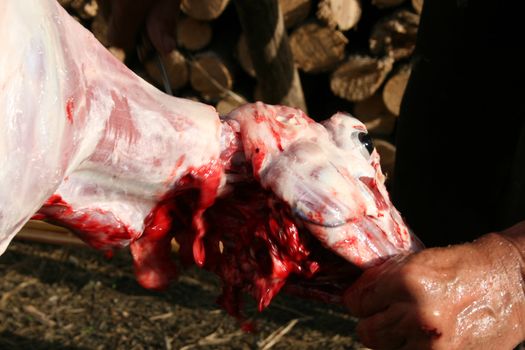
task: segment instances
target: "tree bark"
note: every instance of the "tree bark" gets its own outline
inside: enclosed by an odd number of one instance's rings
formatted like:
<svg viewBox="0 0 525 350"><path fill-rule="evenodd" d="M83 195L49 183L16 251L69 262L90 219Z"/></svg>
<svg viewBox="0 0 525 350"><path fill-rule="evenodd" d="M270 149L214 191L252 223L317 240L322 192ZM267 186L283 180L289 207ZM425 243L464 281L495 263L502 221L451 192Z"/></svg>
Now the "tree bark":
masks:
<svg viewBox="0 0 525 350"><path fill-rule="evenodd" d="M252 77L256 77L255 69L254 69L247 43L246 35L241 34L236 46L236 50L235 55L242 69L248 74Z"/></svg>
<svg viewBox="0 0 525 350"><path fill-rule="evenodd" d="M263 102L274 104L281 104L300 108L306 111L306 106L298 72L294 65L293 58L284 24L283 16L277 0L236 0L235 3L241 25L246 36L249 50L261 91Z"/></svg>
<svg viewBox="0 0 525 350"><path fill-rule="evenodd" d="M295 26L299 24L305 20L308 16L310 12L312 4L312 0L279 0L279 4L283 13L284 20L286 28L290 28Z"/></svg>

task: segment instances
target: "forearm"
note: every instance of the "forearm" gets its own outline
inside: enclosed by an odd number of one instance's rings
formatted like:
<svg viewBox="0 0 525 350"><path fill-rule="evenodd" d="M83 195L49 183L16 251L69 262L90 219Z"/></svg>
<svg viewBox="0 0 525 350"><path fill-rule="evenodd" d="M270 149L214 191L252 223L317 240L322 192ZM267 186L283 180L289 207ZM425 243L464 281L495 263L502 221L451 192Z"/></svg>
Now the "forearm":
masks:
<svg viewBox="0 0 525 350"><path fill-rule="evenodd" d="M519 268L521 272L521 276L522 278L521 282L524 287L525 285L525 221L522 221L511 227L497 234L499 236L505 240L508 244L502 243L508 247L509 255L513 257L513 261L517 264L519 264Z"/></svg>
<svg viewBox="0 0 525 350"><path fill-rule="evenodd" d="M525 220L501 232L488 234L473 242L481 259L489 263L485 278L489 288L497 290L497 292L491 290L492 308L491 312L501 319L507 318L504 328L515 330L499 345L503 348L515 346L525 339L525 295L524 291L525 281Z"/></svg>

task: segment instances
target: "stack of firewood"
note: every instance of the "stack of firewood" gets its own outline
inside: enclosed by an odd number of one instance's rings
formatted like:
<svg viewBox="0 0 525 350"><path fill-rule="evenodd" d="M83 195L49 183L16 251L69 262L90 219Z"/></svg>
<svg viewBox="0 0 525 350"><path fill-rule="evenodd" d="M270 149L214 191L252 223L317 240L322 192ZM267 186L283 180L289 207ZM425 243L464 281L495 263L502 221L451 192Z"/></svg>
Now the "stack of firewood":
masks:
<svg viewBox="0 0 525 350"><path fill-rule="evenodd" d="M391 144L403 94L410 74L410 58L414 49L422 4L422 0L279 0L280 7L294 60L300 74L309 115L318 120L326 118L338 110L347 110L363 121L376 141L376 146L382 157L382 164L386 173L391 176L395 149ZM219 112L224 114L243 103L262 99L257 87L257 79L245 36L239 23L234 2L229 0L182 0L176 35L178 48L161 58L168 73L170 85L175 95L199 100L216 106ZM163 82L157 61L139 62L133 59L134 54L111 46L107 39L107 22L98 9L97 0L59 0L61 4L82 23L117 57L128 65L144 78L162 89Z"/></svg>

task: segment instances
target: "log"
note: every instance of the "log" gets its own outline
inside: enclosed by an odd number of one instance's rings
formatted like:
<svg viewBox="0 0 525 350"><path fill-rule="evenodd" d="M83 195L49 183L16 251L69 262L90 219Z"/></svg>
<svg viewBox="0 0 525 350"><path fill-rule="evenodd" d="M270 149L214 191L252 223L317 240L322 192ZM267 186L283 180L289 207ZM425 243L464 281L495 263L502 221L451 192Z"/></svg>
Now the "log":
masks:
<svg viewBox="0 0 525 350"><path fill-rule="evenodd" d="M116 46L112 46L108 47L108 49L112 54L115 58L116 57L119 61L124 62L126 58L126 54L124 50L122 48L114 47Z"/></svg>
<svg viewBox="0 0 525 350"><path fill-rule="evenodd" d="M361 17L362 11L360 0L321 0L318 5L318 9L316 14L318 18L332 28L337 28L343 32L352 28L357 24Z"/></svg>
<svg viewBox="0 0 525 350"><path fill-rule="evenodd" d="M178 50L174 50L167 54L160 57L166 70L170 85L173 90L176 90L181 88L187 84L189 77L188 66L185 58ZM155 84L163 89L164 84L157 57L145 62L145 68L149 75L155 83Z"/></svg>
<svg viewBox="0 0 525 350"><path fill-rule="evenodd" d="M67 229L41 221L35 220L30 220L14 238L19 240L51 244L66 245L82 246L86 247L86 244Z"/></svg>
<svg viewBox="0 0 525 350"><path fill-rule="evenodd" d="M186 93L185 93L180 96L182 98L190 100L197 102L202 102L202 99L198 96L190 92Z"/></svg>
<svg viewBox="0 0 525 350"><path fill-rule="evenodd" d="M250 54L263 98L263 102L274 104L281 104L301 108L306 112L306 105L297 69L294 64L293 58L284 24L283 16L277 0L234 0L242 29L246 36Z"/></svg>
<svg viewBox="0 0 525 350"><path fill-rule="evenodd" d="M378 8L382 9L394 7L401 5L406 0L372 0L372 4Z"/></svg>
<svg viewBox="0 0 525 350"><path fill-rule="evenodd" d="M193 89L199 92L205 99L214 99L219 98L227 94L231 89L233 85L233 76L230 69L222 59L216 54L212 52L206 52L195 57L190 64L190 83Z"/></svg>
<svg viewBox="0 0 525 350"><path fill-rule="evenodd" d="M353 115L364 123L369 133L373 136L391 136L394 131L396 120L396 116L389 111L384 104L382 94L377 91L373 96L362 101L355 103L353 110Z"/></svg>
<svg viewBox="0 0 525 350"><path fill-rule="evenodd" d="M395 162L396 152L396 147L389 142L382 139L373 138L373 143L376 149L380 156L380 163L383 173L390 182L394 175Z"/></svg>
<svg viewBox="0 0 525 350"><path fill-rule="evenodd" d="M303 21L309 15L311 4L311 0L279 0L279 5L282 9L286 28L289 28L295 26ZM246 40L246 35L241 34L237 43L235 55L242 69L251 76L255 78L255 71L248 47ZM293 51L293 46L291 42L290 43ZM294 57L298 57L293 53Z"/></svg>
<svg viewBox="0 0 525 350"><path fill-rule="evenodd" d="M210 25L208 22L196 20L190 17L180 18L177 24L177 42L180 47L193 51L201 50L210 44L212 37L212 30Z"/></svg>
<svg viewBox="0 0 525 350"><path fill-rule="evenodd" d="M226 115L236 108L237 108L247 103L247 100L243 97L239 95L235 94L228 94L220 100L219 101L216 105L216 109L220 116L221 115Z"/></svg>
<svg viewBox="0 0 525 350"><path fill-rule="evenodd" d="M386 107L393 115L399 116L402 99L410 76L411 70L410 65L404 65L388 80L384 87L382 95L383 100Z"/></svg>
<svg viewBox="0 0 525 350"><path fill-rule="evenodd" d="M312 0L279 0L279 5L283 13L284 22L286 28L291 28L303 22L308 16L310 12L312 4Z"/></svg>
<svg viewBox="0 0 525 350"><path fill-rule="evenodd" d="M121 48L114 46L110 46L110 43L108 39L108 24L106 18L100 11L94 18L91 24L91 30L93 34L99 41L103 45L108 48L108 49L119 61L124 62L126 58L126 52Z"/></svg>
<svg viewBox="0 0 525 350"><path fill-rule="evenodd" d="M218 18L222 14L229 2L229 0L181 0L181 10L187 15L197 20L205 21L209 21Z"/></svg>
<svg viewBox="0 0 525 350"><path fill-rule="evenodd" d="M96 17L99 9L97 0L72 0L70 3L70 7L77 13L79 17L85 20L89 20Z"/></svg>
<svg viewBox="0 0 525 350"><path fill-rule="evenodd" d="M322 26L314 22L301 25L290 35L290 44L295 61L301 70L310 73L316 73L330 71L345 59L345 50L348 40L342 32L328 27Z"/></svg>
<svg viewBox="0 0 525 350"><path fill-rule="evenodd" d="M152 85L156 85L157 84L150 75L147 71L144 65L140 66L141 65L136 65L133 70L135 74L136 74L144 80L148 82L148 83Z"/></svg>
<svg viewBox="0 0 525 350"><path fill-rule="evenodd" d="M420 16L407 10L399 10L377 22L373 27L369 43L372 54L380 56L390 55L396 60L411 56L415 47Z"/></svg>
<svg viewBox="0 0 525 350"><path fill-rule="evenodd" d="M352 102L356 102L361 101L372 96L379 88L392 68L394 60L390 57L386 57L382 59L378 59L366 56L352 56L334 72L331 77L330 84L332 92L337 96L348 100Z"/></svg>
<svg viewBox="0 0 525 350"><path fill-rule="evenodd" d="M96 17L93 20L91 24L91 31L100 43L106 47L110 46L110 43L108 39L108 24L107 20L103 14L102 13L98 13Z"/></svg>
<svg viewBox="0 0 525 350"><path fill-rule="evenodd" d="M43 221L35 220L31 220L15 235L15 240L61 245L68 245L80 247L88 247L88 245L68 230L62 227L53 225ZM179 245L174 238L171 242L172 251L176 253L179 251Z"/></svg>
<svg viewBox="0 0 525 350"><path fill-rule="evenodd" d="M416 12L416 13L421 14L422 12L422 11L424 0L411 0L412 6Z"/></svg>
<svg viewBox="0 0 525 350"><path fill-rule="evenodd" d="M252 77L255 77L256 75L255 71L246 40L246 36L243 34L241 34L236 47L236 53L235 55L241 67L246 73Z"/></svg>
<svg viewBox="0 0 525 350"><path fill-rule="evenodd" d="M61 6L65 8L69 7L71 3L74 0L58 0L58 2Z"/></svg>

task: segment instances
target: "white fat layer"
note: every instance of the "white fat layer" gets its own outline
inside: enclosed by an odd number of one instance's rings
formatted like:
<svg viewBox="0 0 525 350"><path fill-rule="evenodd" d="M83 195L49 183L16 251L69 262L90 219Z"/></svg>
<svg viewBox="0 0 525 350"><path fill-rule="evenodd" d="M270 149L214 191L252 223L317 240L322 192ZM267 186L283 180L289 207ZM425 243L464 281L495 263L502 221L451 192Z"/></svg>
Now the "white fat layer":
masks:
<svg viewBox="0 0 525 350"><path fill-rule="evenodd" d="M53 193L57 194L78 211L102 208L113 214L111 220L116 219L136 230L141 230L146 216L158 199L189 171L203 167L220 156L220 123L214 107L165 95L141 79L114 58L89 32L73 19L53 0L0 1L0 120L0 231L0 254L4 251L14 235Z"/></svg>

